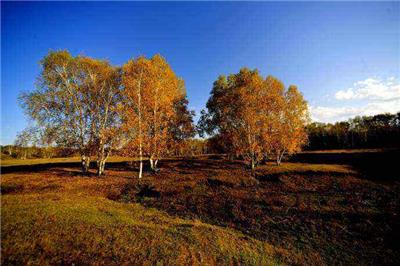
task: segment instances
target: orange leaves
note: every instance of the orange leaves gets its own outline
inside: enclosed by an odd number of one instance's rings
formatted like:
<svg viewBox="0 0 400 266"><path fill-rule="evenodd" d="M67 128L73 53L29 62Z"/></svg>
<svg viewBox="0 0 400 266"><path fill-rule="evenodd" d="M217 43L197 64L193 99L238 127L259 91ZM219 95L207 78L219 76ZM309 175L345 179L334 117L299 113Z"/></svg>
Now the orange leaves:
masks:
<svg viewBox="0 0 400 266"><path fill-rule="evenodd" d="M160 54L150 58L140 57L130 60L120 68L114 67L105 61L82 56L73 57L67 51L49 52L42 62L41 89L20 98L25 102L30 115L42 125L57 129L57 136L61 136L59 142L66 146L78 148L83 156L97 155L99 159L106 158L113 147L118 148L125 146L129 155L136 155L136 151L156 161L175 149L183 149L181 143L194 135L193 113L188 110L184 83L182 79L178 78L166 60ZM251 163L252 167L267 154L274 153L279 156L286 152L291 153L298 151L307 139L303 128L308 121L307 104L295 86L290 86L286 91L283 82L269 75L265 80L257 70L243 68L237 73L227 77L221 76L215 81L207 106L208 112L203 112L198 127L209 135L218 135L225 151L242 157Z"/></svg>
<svg viewBox="0 0 400 266"><path fill-rule="evenodd" d="M203 112L200 122L200 127L207 133L212 135L219 134L226 144L226 151L244 158L254 167L266 154L273 153L281 154L285 151L292 153L299 149L305 140L304 127L308 117L307 104L293 85L286 92L282 82L270 75L264 80L256 70L250 70L244 67L239 73L230 75L227 79L222 76L215 81L211 96L207 103L208 113Z"/></svg>
<svg viewBox="0 0 400 266"><path fill-rule="evenodd" d="M122 68L123 73L122 78L124 108L120 108L121 114L124 122L123 127L132 146L140 145L135 141L135 137L143 140L143 151L145 155L157 159L168 152L168 142L170 138L170 130L171 122L175 119L176 113L175 103L184 96L184 85L182 80L177 77L164 58L159 54L150 59L142 57L132 60L125 64Z"/></svg>

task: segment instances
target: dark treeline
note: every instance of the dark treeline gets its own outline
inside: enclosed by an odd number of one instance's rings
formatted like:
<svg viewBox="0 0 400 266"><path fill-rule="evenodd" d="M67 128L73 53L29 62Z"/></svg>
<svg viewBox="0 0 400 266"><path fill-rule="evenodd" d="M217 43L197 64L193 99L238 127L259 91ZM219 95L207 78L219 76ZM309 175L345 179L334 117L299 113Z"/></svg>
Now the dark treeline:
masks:
<svg viewBox="0 0 400 266"><path fill-rule="evenodd" d="M358 116L347 121L337 122L335 124L314 122L307 126L308 140L308 143L304 149L311 150L334 149L369 148L396 148L400 147L400 112L396 114L381 114L373 116Z"/></svg>
<svg viewBox="0 0 400 266"><path fill-rule="evenodd" d="M347 121L337 122L333 124L313 122L307 126L308 143L303 149L308 150L339 149L366 148L400 148L400 112L396 114L383 114L372 116L356 117ZM78 151L69 148L38 146L5 145L1 147L2 155L2 159L13 158L25 159L26 158L48 158L78 156ZM184 145L171 156L191 156L205 154L221 154L226 153L223 140L217 136L206 139L192 139L186 140ZM114 155L122 155L118 150L114 150Z"/></svg>
<svg viewBox="0 0 400 266"><path fill-rule="evenodd" d="M1 153L1 160L16 159L40 159L72 157L78 157L80 152L76 149L63 147L41 145L37 143L31 142L21 146L17 141L15 145L0 145ZM171 156L186 157L221 152L214 145L214 143L206 139L193 139L195 138L185 140L180 147L168 155ZM113 155L120 156L126 156L122 150L115 149L113 151Z"/></svg>
<svg viewBox="0 0 400 266"><path fill-rule="evenodd" d="M79 156L78 151L70 148L66 148L49 146L30 146L8 145L2 145L1 148L1 160L10 159L24 159L47 158L59 158L66 157Z"/></svg>

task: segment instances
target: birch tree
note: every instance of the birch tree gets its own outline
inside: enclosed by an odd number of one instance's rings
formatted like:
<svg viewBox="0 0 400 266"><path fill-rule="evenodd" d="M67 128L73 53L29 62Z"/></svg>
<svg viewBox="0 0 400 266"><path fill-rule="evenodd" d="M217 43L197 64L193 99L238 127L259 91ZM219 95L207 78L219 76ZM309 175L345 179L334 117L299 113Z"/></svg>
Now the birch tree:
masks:
<svg viewBox="0 0 400 266"><path fill-rule="evenodd" d="M221 75L215 83L207 104L207 112L203 110L199 125L202 133L206 133L214 137L217 136L225 145L225 151L243 159L248 163L249 168L253 170L259 162L270 154L275 153L279 164L284 153L293 153L299 150L305 141L305 124L308 120L307 104L296 88L292 86L286 91L282 82L270 75L264 80L257 70L250 70L244 67L237 74L233 74L226 78Z"/></svg>
<svg viewBox="0 0 400 266"><path fill-rule="evenodd" d="M194 111L188 109L188 100L185 94L179 98L175 101L174 106L174 116L169 126L170 136L171 141L168 142L168 150L172 151L176 155L182 155L185 153L184 150L189 150L190 145L189 140L194 137L196 132L195 127L193 123Z"/></svg>
<svg viewBox="0 0 400 266"><path fill-rule="evenodd" d="M36 128L32 127L29 127L18 133L15 141L14 144L17 149L17 154L19 158L25 160L28 156L29 146L35 145L37 141L36 139L37 135L36 132Z"/></svg>
<svg viewBox="0 0 400 266"><path fill-rule="evenodd" d="M125 143L125 154L134 156L139 152L139 173L138 178L142 178L143 168L143 145L144 135L143 120L145 112L145 108L143 103L144 89L149 84L150 74L150 61L143 57L140 57L136 59L128 61L122 68L122 83L123 87L122 92L122 104L118 107L122 121L122 129L124 133Z"/></svg>
<svg viewBox="0 0 400 266"><path fill-rule="evenodd" d="M148 102L151 111L146 121L148 132L148 144L146 149L149 159L151 170L156 171L158 162L161 158L169 153L168 146L169 148L168 141L172 141L170 133L171 123L177 115L177 111L182 109L176 109L176 102L182 99L185 94L185 88L182 80L178 78L166 60L161 55L156 55L150 60L152 68L152 78L148 88L149 95Z"/></svg>
<svg viewBox="0 0 400 266"><path fill-rule="evenodd" d="M60 146L78 150L81 157L82 173L86 174L89 169L91 156L97 156L99 176L103 173L105 162L115 140L113 125L115 125L116 115L114 108L119 90L117 69L111 66L108 62L81 56L74 57L67 51L52 51L41 60L42 71L38 79L37 88L31 92L23 93L20 97L21 104L30 118L34 120L38 126L54 133L54 141Z"/></svg>
<svg viewBox="0 0 400 266"><path fill-rule="evenodd" d="M263 114L262 109L265 102L265 96L262 78L256 70L251 71L251 70L244 68L237 74L230 76L229 81L232 87L231 92L232 93L230 106L231 105L229 118L230 122L229 126L232 133L233 146L236 154L241 156L249 163L249 167L253 170L262 158L261 131L263 127Z"/></svg>
<svg viewBox="0 0 400 266"><path fill-rule="evenodd" d="M306 126L309 122L309 116L307 103L304 99L302 95L298 90L296 86L292 85L284 92L284 104L281 110L281 115L277 129L278 134L273 139L276 156L276 161L277 165L280 165L284 154L292 154L298 152L307 141Z"/></svg>
<svg viewBox="0 0 400 266"><path fill-rule="evenodd" d="M265 102L262 109L264 122L263 125L261 137L262 139L263 159L266 163L268 160L268 156L272 156L279 149L278 144L282 138L285 133L281 131L284 115L284 111L286 107L285 102L284 96L285 90L284 84L278 79L270 75L265 80L264 87L265 85L266 97Z"/></svg>
<svg viewBox="0 0 400 266"><path fill-rule="evenodd" d="M202 110L200 118L197 127L199 135L202 137L210 136L213 143L218 143L219 149L217 150L223 151L231 155L235 153L233 149L233 142L230 131L230 122L228 118L231 98L230 100L229 93L230 88L227 77L221 74L213 84L213 87L206 105L207 110Z"/></svg>
<svg viewBox="0 0 400 266"><path fill-rule="evenodd" d="M183 83L175 74L164 58L160 55L156 55L150 59L142 57L131 60L123 66L123 76L122 81L123 87L124 104L121 113L124 122L123 127L125 133L127 145L125 145L125 150L131 153L138 150L141 161L142 155L148 157L151 171L156 171L158 162L161 158L170 152L171 145L168 143L171 139L171 124L175 121L177 112L176 103L184 97L185 93ZM139 177L142 175L142 161L140 162Z"/></svg>
<svg viewBox="0 0 400 266"><path fill-rule="evenodd" d="M236 156L243 157L248 164L252 171L263 156L261 135L264 121L262 110L266 100L264 88L264 81L257 70L250 70L244 67L239 73L231 75L227 78L221 75L214 84L211 97L207 103L208 112L203 112L200 124L208 134L219 134L228 145L228 152Z"/></svg>
<svg viewBox="0 0 400 266"><path fill-rule="evenodd" d="M79 70L77 61L66 51L55 51L50 53L41 61L42 71L38 81L38 87L32 92L22 94L20 98L22 106L30 117L38 123L41 127L53 128L58 132L57 137L57 142L66 147L76 148L80 153L83 173L87 173L90 162L90 149L91 139L89 135L90 129L89 125L88 112L85 105L85 96L83 88L79 81Z"/></svg>
<svg viewBox="0 0 400 266"><path fill-rule="evenodd" d="M119 119L117 111L117 105L120 100L120 78L119 69L110 65L107 61L93 59L88 57L79 57L80 73L82 79L81 83L86 92L87 100L86 105L89 113L90 133L93 143L93 154L96 158L97 168L97 175L100 176L104 173L105 164L114 146L118 145L119 137L119 133L118 129L119 123Z"/></svg>

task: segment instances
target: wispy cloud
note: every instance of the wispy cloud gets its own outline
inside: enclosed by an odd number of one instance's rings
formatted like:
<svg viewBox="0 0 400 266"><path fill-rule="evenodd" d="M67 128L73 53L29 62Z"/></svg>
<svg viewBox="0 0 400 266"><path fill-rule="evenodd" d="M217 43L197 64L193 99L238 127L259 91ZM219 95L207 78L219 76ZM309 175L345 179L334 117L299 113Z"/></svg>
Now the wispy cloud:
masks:
<svg viewBox="0 0 400 266"><path fill-rule="evenodd" d="M340 107L324 106L310 106L311 116L314 121L325 122L332 122L344 120L359 115L373 115L381 113L395 113L400 111L400 83L396 78L392 77L385 80L374 78L369 78L365 80L355 82L352 87L344 90L340 90L335 93L336 102L339 102L342 106L345 102L345 105Z"/></svg>

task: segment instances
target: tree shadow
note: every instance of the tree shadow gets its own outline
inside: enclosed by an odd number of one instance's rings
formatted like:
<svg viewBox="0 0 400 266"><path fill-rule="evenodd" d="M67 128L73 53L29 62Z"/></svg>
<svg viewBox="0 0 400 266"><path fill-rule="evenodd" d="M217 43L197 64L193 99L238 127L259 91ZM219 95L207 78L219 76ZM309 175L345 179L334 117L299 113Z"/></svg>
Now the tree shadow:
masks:
<svg viewBox="0 0 400 266"><path fill-rule="evenodd" d="M359 172L363 178L374 181L400 181L399 161L400 155L400 150L384 150L382 151L366 152L342 153L338 152L326 153L300 153L292 157L289 161L296 162L320 164L336 164L349 165Z"/></svg>
<svg viewBox="0 0 400 266"><path fill-rule="evenodd" d="M42 172L51 169L69 168L68 169L60 172L69 172L73 175L82 175L81 170L81 162L59 162L55 163L49 162L51 163L46 163L27 165L5 166L1 166L1 173L5 174L9 173L22 172ZM126 171L135 170L135 166L131 162L125 161L127 162L106 162L105 170L122 171ZM90 170L96 169L96 162L91 161L90 166ZM92 176L93 172L91 170L86 176ZM146 170L148 165L145 161L144 165Z"/></svg>
<svg viewBox="0 0 400 266"><path fill-rule="evenodd" d="M221 170L221 165L224 165L228 169L242 169L245 165L240 161L232 161L224 159L205 159L197 158L195 159L187 159L178 161L176 160L170 161L172 160L163 160L160 165L164 166L170 169L174 169L194 171L215 170Z"/></svg>
<svg viewBox="0 0 400 266"><path fill-rule="evenodd" d="M325 171L315 171L311 170L301 171L294 170L292 171L282 171L284 172L266 174L262 173L256 173L255 178L260 181L263 182L281 182L279 178L283 176L299 175L300 176L314 177L319 178L328 176L333 177L344 177L349 175L350 174L345 172Z"/></svg>

